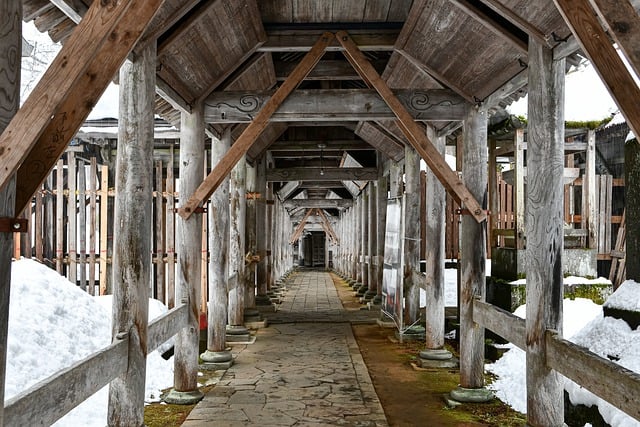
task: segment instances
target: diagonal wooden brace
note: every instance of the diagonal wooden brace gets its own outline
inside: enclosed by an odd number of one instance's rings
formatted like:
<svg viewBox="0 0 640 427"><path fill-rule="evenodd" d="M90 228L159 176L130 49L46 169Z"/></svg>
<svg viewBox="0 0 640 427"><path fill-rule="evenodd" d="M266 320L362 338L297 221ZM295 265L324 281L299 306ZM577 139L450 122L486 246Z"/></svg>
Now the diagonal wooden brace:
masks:
<svg viewBox="0 0 640 427"><path fill-rule="evenodd" d="M180 208L179 213L185 219L189 218L195 208L213 193L237 163L247 152L267 126L270 118L288 96L302 81L315 66L324 54L326 47L330 45L334 38L333 33L325 32L288 77L267 102L223 157L187 201L184 206Z"/></svg>
<svg viewBox="0 0 640 427"><path fill-rule="evenodd" d="M298 240L303 231L308 219L311 215L316 209L317 208L312 208L314 209L308 209L305 215L296 229L293 234L289 242L291 244Z"/></svg>
<svg viewBox="0 0 640 427"><path fill-rule="evenodd" d="M460 205L464 205L471 213L477 222L481 222L487 220L487 215L475 198L458 178L457 174L451 169L421 128L415 123L412 117L359 49L346 31L338 31L335 36L344 49L343 53L347 59L365 82L369 83L377 91L397 117L397 123L413 147L421 156L447 191Z"/></svg>

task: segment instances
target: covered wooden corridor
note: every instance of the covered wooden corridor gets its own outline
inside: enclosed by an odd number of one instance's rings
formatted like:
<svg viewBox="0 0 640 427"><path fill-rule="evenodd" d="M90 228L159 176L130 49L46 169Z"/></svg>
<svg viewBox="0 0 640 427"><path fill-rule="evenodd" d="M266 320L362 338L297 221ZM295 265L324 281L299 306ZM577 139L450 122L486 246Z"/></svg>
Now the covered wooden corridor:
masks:
<svg viewBox="0 0 640 427"><path fill-rule="evenodd" d="M401 325L425 324L427 352L442 356L444 341L444 206L447 193L460 207L460 386L451 393L461 399L489 399L484 377L484 330L490 329L527 352L528 424L551 427L563 424L561 373L639 420L640 376L562 339L564 78L567 71L586 57L592 62L636 135L640 130L639 90L631 75L639 70L640 19L635 1L581 0L199 0L0 0L0 373L0 395L2 399L14 234L28 227L21 214L38 203L33 198L102 93L114 78L120 85L118 137L104 194L114 188L113 214L105 224L113 236L105 251L100 286L114 295L113 344L0 408L0 425L51 424L99 388L110 383L108 425L135 426L143 425L145 359L148 352L175 334L175 382L167 401L190 402L203 398L197 383L198 361L228 368L233 359L226 343L250 338L248 325L259 321L257 305L271 303L278 280L298 264L325 265L350 278L364 300L394 314ZM526 240L527 322L485 302L489 168L487 128L505 107L528 92L526 220L523 224ZM176 168L169 168L177 176L176 201L174 246L155 252L152 234L164 221L153 221L154 115L161 116L179 131ZM21 21L31 21L65 45L30 96L19 109ZM640 147L635 139L626 148L627 278L640 279ZM148 325L147 297L163 293L172 311ZM152 253L157 261L166 255L176 266L152 280ZM198 345L200 320L207 316L207 349L201 354ZM455 168L444 161L447 150L457 155ZM420 311L420 289L426 292L426 309ZM421 187L420 161L429 168ZM76 254L58 262L75 266ZM427 271L419 269L422 246ZM613 44L630 63L628 71Z"/></svg>

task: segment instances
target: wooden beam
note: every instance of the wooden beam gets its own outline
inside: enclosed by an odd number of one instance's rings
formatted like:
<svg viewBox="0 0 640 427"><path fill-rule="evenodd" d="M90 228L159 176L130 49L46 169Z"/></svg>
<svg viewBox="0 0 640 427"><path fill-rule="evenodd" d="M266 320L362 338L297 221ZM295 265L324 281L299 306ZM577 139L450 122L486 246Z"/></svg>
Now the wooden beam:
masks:
<svg viewBox="0 0 640 427"><path fill-rule="evenodd" d="M468 0L449 0L453 4L493 33L508 42L522 53L526 54L527 50L527 43L505 28L489 16L477 6Z"/></svg>
<svg viewBox="0 0 640 427"><path fill-rule="evenodd" d="M292 235L289 241L289 244L292 244L296 242L299 238L302 233L307 222L312 213L317 209L313 208L312 209L308 209L305 215L301 221Z"/></svg>
<svg viewBox="0 0 640 427"><path fill-rule="evenodd" d="M588 0L554 0L556 6L580 44L584 53L588 56L600 77L623 114L635 135L640 135L640 90L611 43L607 34L601 26L596 14Z"/></svg>
<svg viewBox="0 0 640 427"><path fill-rule="evenodd" d="M637 48L640 44L640 16L629 0L593 0L591 4L595 6L598 13L602 18L608 29L610 34L624 54L638 77L640 75L640 50Z"/></svg>
<svg viewBox="0 0 640 427"><path fill-rule="evenodd" d="M273 168L267 170L267 182L274 182L297 181L368 181L377 180L379 176L379 172L377 168L342 168L338 167L324 168L307 168L301 167L299 168L293 168L279 169Z"/></svg>
<svg viewBox="0 0 640 427"><path fill-rule="evenodd" d="M325 140L280 140L276 141L268 147L268 150L272 152L274 156L280 151L293 151L308 152L313 150L318 151L318 144L325 144L328 146L323 149L325 153L328 151L351 151L374 150L375 148L366 142L359 139L350 140L346 139L335 140L331 139Z"/></svg>
<svg viewBox="0 0 640 427"><path fill-rule="evenodd" d="M545 35L542 31L525 19L513 12L510 8L506 6L498 0L480 0L480 1L517 27L526 33L529 37L534 39L543 44L548 46L549 41L549 37Z"/></svg>
<svg viewBox="0 0 640 427"><path fill-rule="evenodd" d="M339 244L339 240L335 232L334 231L332 226L322 209L319 208L315 210L317 214L321 219L326 232L330 237L336 244Z"/></svg>
<svg viewBox="0 0 640 427"><path fill-rule="evenodd" d="M398 124L411 144L418 152L446 189L458 203L468 209L476 220L480 222L486 220L487 215L475 198L458 178L457 174L452 171L431 141L427 137L423 130L416 124L397 98L381 78L346 32L340 31L336 35L341 44L345 47L345 56L358 72L362 75L365 81L369 81L388 104L398 118Z"/></svg>
<svg viewBox="0 0 640 427"><path fill-rule="evenodd" d="M528 72L526 68L519 73L483 100L482 105L486 108L492 108L496 106L507 97L518 91L526 86L528 82Z"/></svg>
<svg viewBox="0 0 640 427"><path fill-rule="evenodd" d="M322 31L304 30L299 31L267 31L267 41L256 50L259 52L305 52L310 51L316 40L322 35ZM351 33L354 39L363 51L386 51L390 52L394 50L394 46L400 30L380 30L376 32L364 30L353 30ZM333 41L327 45L326 51L341 51L344 47Z"/></svg>
<svg viewBox="0 0 640 427"><path fill-rule="evenodd" d="M283 204L287 209L296 208L317 208L324 209L337 208L339 209L344 208L348 208L353 206L353 199L290 199L283 202Z"/></svg>
<svg viewBox="0 0 640 427"><path fill-rule="evenodd" d="M88 9L86 5L80 1L68 0L50 0L54 5L70 19L76 24L80 23L80 22Z"/></svg>
<svg viewBox="0 0 640 427"><path fill-rule="evenodd" d="M290 195L299 188L300 184L300 181L288 181L277 193L278 197L283 201L289 198Z"/></svg>
<svg viewBox="0 0 640 427"><path fill-rule="evenodd" d="M142 1L138 0L127 2L121 1L113 11L95 1L83 19L7 129L0 137L0 163L6 167L0 168L0 188L3 184L5 173L17 170L17 188L16 207L20 210L26 206L70 141L76 133L161 4L161 0ZM63 58L69 58L69 64L64 63Z"/></svg>
<svg viewBox="0 0 640 427"><path fill-rule="evenodd" d="M361 122L356 128L355 133L378 150L382 152L394 161L399 161L403 159L405 154L404 145L397 142L397 140L386 132L382 127L373 122Z"/></svg>
<svg viewBox="0 0 640 427"><path fill-rule="evenodd" d="M289 78L285 81L257 114L255 118L238 139L224 157L196 190L179 212L184 218L188 218L199 204L211 195L235 165L249 149L268 124L270 118L284 100L298 85L321 58L324 54L325 49L334 38L333 33L325 33L316 43L309 53L303 58Z"/></svg>
<svg viewBox="0 0 640 427"><path fill-rule="evenodd" d="M361 80L361 78L347 61L341 60L321 60L304 80L313 81L317 80L328 81L335 80L339 81L344 80ZM294 62L275 61L274 63L277 81L284 81L291 72L295 66ZM383 71L386 64L385 61L375 61L373 64L380 74Z"/></svg>
<svg viewBox="0 0 640 427"><path fill-rule="evenodd" d="M283 102L269 119L274 122L305 121L328 121L332 122L336 120L367 121L391 119L395 118L394 114L385 102L374 90L366 89L316 89L312 90L296 90ZM469 104L454 92L446 89L435 89L426 91L406 90L397 90L393 92L414 120L436 120L441 121L462 120L468 112ZM248 123L269 100L275 91L253 92L232 92L222 91L211 94L205 101L205 120L209 123Z"/></svg>

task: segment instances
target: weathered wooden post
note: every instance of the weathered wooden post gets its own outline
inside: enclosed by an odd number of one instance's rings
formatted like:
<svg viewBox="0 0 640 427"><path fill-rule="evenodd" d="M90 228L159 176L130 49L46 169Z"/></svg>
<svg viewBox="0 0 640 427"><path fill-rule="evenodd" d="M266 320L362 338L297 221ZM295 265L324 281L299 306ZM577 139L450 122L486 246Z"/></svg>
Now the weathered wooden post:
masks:
<svg viewBox="0 0 640 427"><path fill-rule="evenodd" d="M273 183L269 182L267 184L265 201L266 205L266 238L265 236L266 244L266 270L267 292L271 289L274 283L272 274L273 266L273 236L275 236L274 223L274 202Z"/></svg>
<svg viewBox="0 0 640 427"><path fill-rule="evenodd" d="M462 215L459 270L460 278L459 307L460 325L460 386L450 393L455 400L466 402L478 402L491 400L493 394L484 387L484 328L474 322L472 312L474 299L485 300L486 242L486 222L479 223L470 215ZM481 108L473 108L464 122L463 133L463 157L462 170L464 183L476 200L486 200L488 159L487 134L487 112Z"/></svg>
<svg viewBox="0 0 640 427"><path fill-rule="evenodd" d="M416 150L410 146L405 146L405 200L404 223L404 255L403 286L406 303L405 316L407 325L414 325L420 318L420 288L424 280L420 272L420 199L420 157Z"/></svg>
<svg viewBox="0 0 640 427"><path fill-rule="evenodd" d="M425 238L427 242L425 254L426 274L425 341L425 350L421 350L419 354L423 367L432 366L444 366L449 365L452 354L444 348L445 317L444 282L445 240L445 212L446 196L444 188L430 169L426 169L426 189L425 193L426 205L426 223ZM432 127L427 127L427 135L437 148L441 155L445 156L445 138L437 136Z"/></svg>
<svg viewBox="0 0 640 427"><path fill-rule="evenodd" d="M365 301L371 301L377 293L378 282L377 271L377 230L376 207L377 183L373 181L367 185L368 201L368 240L368 273L369 279L368 288L364 296Z"/></svg>
<svg viewBox="0 0 640 427"><path fill-rule="evenodd" d="M22 39L21 25L22 21L22 2L18 0L1 0L0 5L0 70L4 70L0 74L0 135L7 126L18 109L20 104L20 86ZM8 323L9 311L11 274L11 265L14 246L13 242L14 236L12 227L0 231L0 402L4 402L6 369ZM16 216L15 207L15 175L8 182L0 191L0 217L12 219ZM4 425L4 403L0 407L0 426Z"/></svg>
<svg viewBox="0 0 640 427"><path fill-rule="evenodd" d="M189 309L188 326L176 334L174 364L174 387L165 399L166 402L176 404L192 404L202 399L203 395L198 388L199 325L201 282L202 213L197 212L186 220L179 215L176 220L177 276L176 291L176 305L187 304ZM203 107L202 103L195 103L190 114L183 112L181 116L181 130L179 160L180 167L178 193L183 201L196 190L204 175L205 137Z"/></svg>
<svg viewBox="0 0 640 427"><path fill-rule="evenodd" d="M245 231L246 209L246 160L244 155L233 169L231 173L230 186L230 231L229 264L230 281L228 286L229 292L229 305L227 335L227 342L245 342L249 340L249 331L244 325L245 291Z"/></svg>
<svg viewBox="0 0 640 427"><path fill-rule="evenodd" d="M366 187L360 192L359 201L360 206L359 210L360 220L360 265L361 285L357 291L356 296L361 297L365 294L368 289L369 285L368 253L369 249L369 228L368 224L369 220L368 216L369 200L369 195Z"/></svg>
<svg viewBox="0 0 640 427"><path fill-rule="evenodd" d="M226 345L226 333L228 298L227 286L228 278L229 221L229 178L227 177L214 192L211 198L210 210L208 214L209 224L209 238L210 261L208 266L209 272L209 285L207 350L200 356L205 367L211 369L227 369L233 364L232 355ZM212 165L217 164L231 146L231 127L227 127L223 132L220 139L212 138L211 149L211 155Z"/></svg>
<svg viewBox="0 0 640 427"><path fill-rule="evenodd" d="M386 226L386 214L388 194L388 179L386 175L378 178L377 189L376 206L377 212L376 216L377 224L377 246L376 250L377 266L377 284L376 295L373 301L376 305L381 304L382 300L383 274L384 270L383 266L384 260L384 253Z"/></svg>
<svg viewBox="0 0 640 427"><path fill-rule="evenodd" d="M253 257L258 254L257 243L257 200L256 196L257 192L257 165L253 166L247 163L246 166L245 191L246 197L245 202L246 206L245 211L245 252L251 257L245 261L244 287L245 291L245 298L244 302L245 306L243 315L245 324L248 322L260 321L260 314L256 307L256 283L257 265Z"/></svg>
<svg viewBox="0 0 640 427"><path fill-rule="evenodd" d="M256 278L257 288L256 305L272 305L267 295L268 289L268 262L267 247L270 237L271 227L267 212L269 208L267 202L266 159L263 155L257 162L257 182L256 195L257 199L256 214L256 224L257 254L260 258L257 265Z"/></svg>
<svg viewBox="0 0 640 427"><path fill-rule="evenodd" d="M131 61L126 61L120 70L120 92L117 159L116 166L115 230L113 266L113 315L112 328L113 340L128 340L129 346L127 371L111 382L109 389L108 426L144 426L144 406L147 347L148 309L149 290L151 281L151 247L152 159L154 135L153 104L155 93L155 76L156 44L152 43Z"/></svg>
<svg viewBox="0 0 640 427"><path fill-rule="evenodd" d="M626 258L626 278L640 282L640 178L640 145L639 140L640 136L636 135L636 138L626 142L625 147L625 186L626 208L626 250L625 254Z"/></svg>
<svg viewBox="0 0 640 427"><path fill-rule="evenodd" d="M532 38L529 42L528 148L527 153L528 174L526 224L527 248L526 286L527 400L527 419L529 425L564 425L563 386L557 373L548 367L545 337L547 329L562 333L563 274L562 256L564 247L563 223L564 125L564 94L565 60L553 60L553 51Z"/></svg>

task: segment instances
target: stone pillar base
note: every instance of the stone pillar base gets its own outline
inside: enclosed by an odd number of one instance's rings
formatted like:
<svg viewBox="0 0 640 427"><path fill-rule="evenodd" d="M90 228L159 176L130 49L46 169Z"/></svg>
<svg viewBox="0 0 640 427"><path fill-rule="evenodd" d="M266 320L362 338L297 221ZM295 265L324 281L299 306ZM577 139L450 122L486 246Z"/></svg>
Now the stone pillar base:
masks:
<svg viewBox="0 0 640 427"><path fill-rule="evenodd" d="M375 295L372 301L374 305L380 305L382 302L382 295Z"/></svg>
<svg viewBox="0 0 640 427"><path fill-rule="evenodd" d="M363 297L365 301L372 301L376 295L377 293L376 291L368 290L364 293Z"/></svg>
<svg viewBox="0 0 640 427"><path fill-rule="evenodd" d="M170 404L185 405L189 405L194 404L200 401L205 395L197 389L193 391L177 391L173 389L164 397L163 401Z"/></svg>
<svg viewBox="0 0 640 427"><path fill-rule="evenodd" d="M256 295L256 305L259 306L269 306L272 304L270 298L269 299L268 295Z"/></svg>
<svg viewBox="0 0 640 427"><path fill-rule="evenodd" d="M211 351L207 350L199 356L203 362L200 366L201 369L206 370L225 370L231 367L233 363L232 355L229 350L221 351Z"/></svg>
<svg viewBox="0 0 640 427"><path fill-rule="evenodd" d="M452 399L459 402L468 403L484 403L494 399L494 394L489 390L483 387L470 389L471 388L464 388L460 386L450 392L449 395Z"/></svg>
<svg viewBox="0 0 640 427"><path fill-rule="evenodd" d="M235 343L240 342L249 342L251 337L249 330L245 326L241 325L237 325L231 326L227 325L226 330L226 341L230 343L235 342Z"/></svg>
<svg viewBox="0 0 640 427"><path fill-rule="evenodd" d="M419 352L418 362L422 368L456 368L458 365L458 361L449 351L442 349L426 349Z"/></svg>

